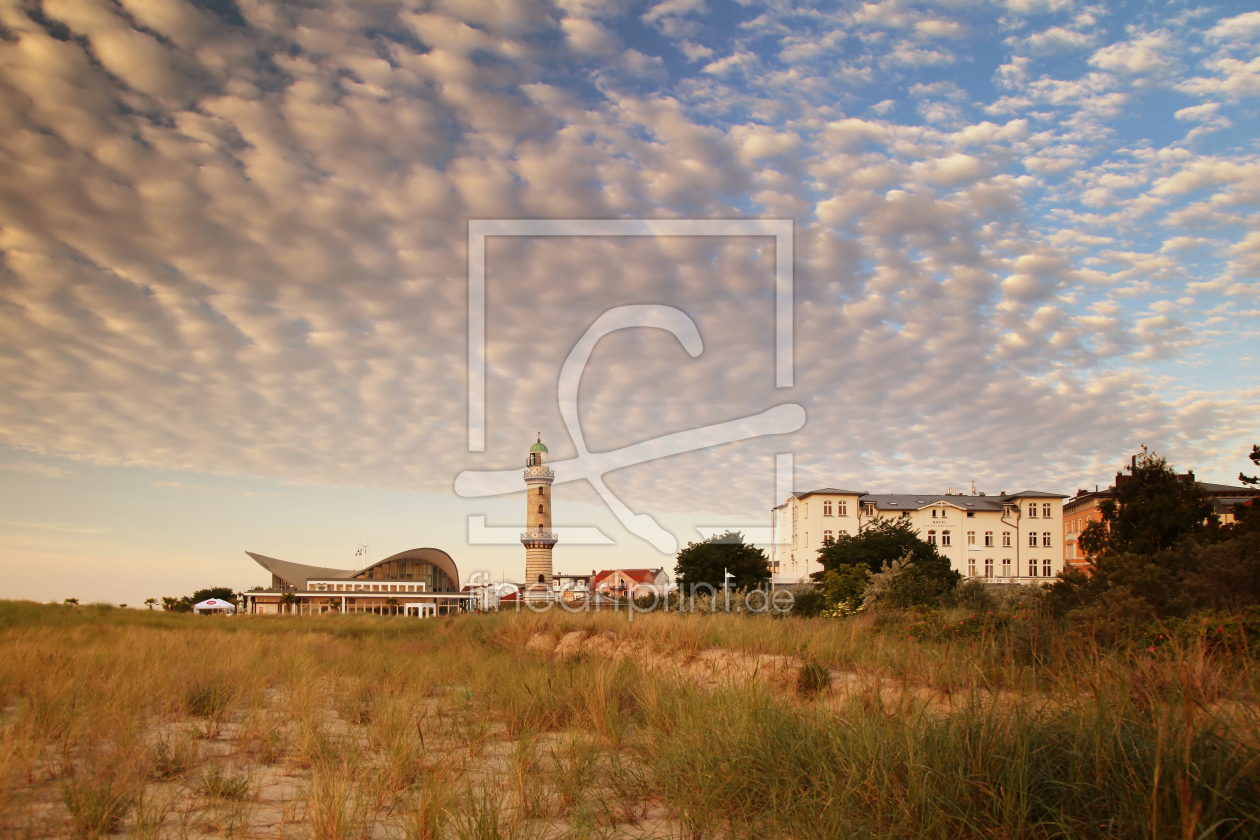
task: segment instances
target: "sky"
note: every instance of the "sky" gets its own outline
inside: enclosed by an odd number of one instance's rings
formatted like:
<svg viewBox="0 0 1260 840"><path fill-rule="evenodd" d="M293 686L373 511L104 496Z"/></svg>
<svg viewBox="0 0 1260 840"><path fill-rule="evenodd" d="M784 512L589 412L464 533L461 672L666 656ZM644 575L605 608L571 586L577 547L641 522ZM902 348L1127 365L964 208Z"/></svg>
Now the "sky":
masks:
<svg viewBox="0 0 1260 840"><path fill-rule="evenodd" d="M799 430L702 448L609 471L606 486L633 514L651 516L682 546L710 527L765 527L776 498L775 455L792 453L796 491L828 486L873 492L1036 489L1067 494L1108 481L1142 444L1207 481L1233 482L1259 435L1260 13L1241 3L1089 3L1061 0L830 3L582 0L448 0L344 4L210 0L0 0L0 597L132 603L219 584L244 589L270 580L243 552L342 568L418 546L447 549L462 571L518 580L525 564L520 544L483 545L469 519L506 533L524 525L523 494L468 499L454 490L460 472L517 469L539 433L559 461L576 454L556 391L565 357L602 314L627 304L676 307L695 325L704 348L695 356L664 329L625 329L600 339L584 369L576 404L586 445L597 454L795 404L806 414ZM776 241L767 236L497 236L485 242L485 451L469 449L469 221L487 219L778 219L792 222L792 385L776 382ZM599 528L608 545L557 545L555 570L673 565L672 556L627 529L586 480L555 485L555 525Z"/></svg>

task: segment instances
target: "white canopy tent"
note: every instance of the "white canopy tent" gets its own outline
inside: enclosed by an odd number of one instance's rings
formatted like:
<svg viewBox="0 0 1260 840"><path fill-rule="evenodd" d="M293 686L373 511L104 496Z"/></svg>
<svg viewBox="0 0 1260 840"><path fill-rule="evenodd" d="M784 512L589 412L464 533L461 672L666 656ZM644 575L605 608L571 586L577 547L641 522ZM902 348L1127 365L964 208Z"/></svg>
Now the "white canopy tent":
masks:
<svg viewBox="0 0 1260 840"><path fill-rule="evenodd" d="M219 599L210 598L193 606L193 611L197 613L210 612L235 612L235 606L230 602Z"/></svg>

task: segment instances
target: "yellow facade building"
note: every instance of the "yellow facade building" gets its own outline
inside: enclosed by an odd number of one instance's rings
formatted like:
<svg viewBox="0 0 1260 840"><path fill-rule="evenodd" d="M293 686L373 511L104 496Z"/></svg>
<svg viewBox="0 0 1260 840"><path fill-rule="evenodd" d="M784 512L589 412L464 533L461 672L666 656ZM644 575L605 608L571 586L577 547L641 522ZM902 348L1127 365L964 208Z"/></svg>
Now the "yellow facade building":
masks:
<svg viewBox="0 0 1260 840"><path fill-rule="evenodd" d="M992 496L959 493L950 488L946 493L894 494L871 494L860 491L826 488L793 494L773 510L772 578L776 586L793 585L822 570L817 553L826 543L845 535L854 536L879 519L906 517L922 539L932 544L964 576L981 578L996 583L1040 583L1063 570L1063 495L1038 490Z"/></svg>

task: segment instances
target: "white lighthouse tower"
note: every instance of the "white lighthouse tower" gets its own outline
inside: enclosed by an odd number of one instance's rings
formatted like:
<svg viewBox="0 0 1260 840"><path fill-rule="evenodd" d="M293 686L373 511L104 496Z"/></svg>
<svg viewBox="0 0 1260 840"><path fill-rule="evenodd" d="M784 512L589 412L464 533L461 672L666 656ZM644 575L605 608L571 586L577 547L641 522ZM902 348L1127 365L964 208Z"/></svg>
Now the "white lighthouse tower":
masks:
<svg viewBox="0 0 1260 840"><path fill-rule="evenodd" d="M524 480L527 487L527 529L520 537L526 551L526 564L525 597L531 599L548 599L551 595L553 574L552 563L552 550L558 538L552 530L551 501L551 487L554 480L554 472L544 463L549 450L541 442L540 434L536 443L530 448L524 473Z"/></svg>

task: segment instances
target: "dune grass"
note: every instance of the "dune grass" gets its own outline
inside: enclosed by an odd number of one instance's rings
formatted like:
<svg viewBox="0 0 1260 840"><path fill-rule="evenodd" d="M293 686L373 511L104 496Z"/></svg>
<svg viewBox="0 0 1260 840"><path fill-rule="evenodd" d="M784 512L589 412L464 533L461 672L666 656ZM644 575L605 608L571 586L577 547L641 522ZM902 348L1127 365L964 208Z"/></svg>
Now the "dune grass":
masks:
<svg viewBox="0 0 1260 840"><path fill-rule="evenodd" d="M1187 643L1102 648L1035 615L1003 622L958 612L928 634L913 615L806 620L717 615L513 613L425 620L369 616L225 618L0 602L0 837L185 837L198 835L356 840L363 838L513 837L1260 838L1260 728L1252 660Z"/></svg>

